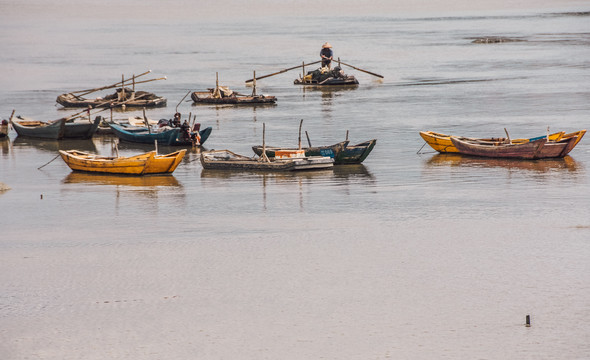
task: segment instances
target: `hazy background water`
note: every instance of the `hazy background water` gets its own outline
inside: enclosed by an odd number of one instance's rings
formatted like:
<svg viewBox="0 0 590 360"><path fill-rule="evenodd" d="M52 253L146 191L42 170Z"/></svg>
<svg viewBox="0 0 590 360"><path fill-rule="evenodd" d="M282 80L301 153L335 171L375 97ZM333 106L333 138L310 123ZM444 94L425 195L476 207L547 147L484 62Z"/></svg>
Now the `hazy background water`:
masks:
<svg viewBox="0 0 590 360"><path fill-rule="evenodd" d="M421 145L420 129L472 136L502 136L506 127L512 137L538 136L551 131L587 129L590 112L590 7L587 2L373 2L369 5L352 1L224 2L155 1L89 2L0 1L0 117L7 119L11 112L43 120L56 119L71 112L54 105L60 93L102 85L151 69L154 77L169 78L139 87L168 97L167 108L147 110L149 118L171 117L176 107L214 129L205 148L230 149L247 155L262 139L263 122L269 144L296 145L300 118L315 145L341 141L349 129L352 143L377 138L377 147L362 165L304 174L227 173L201 170L197 151L191 151L172 176L130 178L72 173L59 158L38 171L60 149L81 149L110 155L113 137L99 135L91 141L42 141L12 137L0 144L0 181L13 188L0 194L0 334L2 359L202 358L207 359L384 359L480 358L583 359L590 353L589 301L590 209L590 145L585 138L566 159L539 161L504 161L435 154ZM259 81L257 91L278 96L277 106L235 108L178 104L187 91L213 87L217 71L221 82L240 92L250 92L244 80L314 60L326 40L343 62L384 75L384 80L344 67L362 83L355 89L330 90L295 87L296 70ZM525 41L497 44L472 44L474 37L503 36ZM149 148L121 143L121 154L132 154ZM525 315L531 314L533 327L524 328Z"/></svg>

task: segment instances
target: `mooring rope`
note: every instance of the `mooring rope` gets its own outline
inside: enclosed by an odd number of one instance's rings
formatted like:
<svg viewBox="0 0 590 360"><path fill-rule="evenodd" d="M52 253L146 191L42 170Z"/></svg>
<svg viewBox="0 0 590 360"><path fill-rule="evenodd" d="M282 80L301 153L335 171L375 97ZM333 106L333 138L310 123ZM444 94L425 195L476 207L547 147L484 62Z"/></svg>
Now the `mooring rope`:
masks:
<svg viewBox="0 0 590 360"><path fill-rule="evenodd" d="M52 159L52 160L41 166L37 168L39 170L45 166L52 162L59 157L60 157L60 154L59 154Z"/></svg>

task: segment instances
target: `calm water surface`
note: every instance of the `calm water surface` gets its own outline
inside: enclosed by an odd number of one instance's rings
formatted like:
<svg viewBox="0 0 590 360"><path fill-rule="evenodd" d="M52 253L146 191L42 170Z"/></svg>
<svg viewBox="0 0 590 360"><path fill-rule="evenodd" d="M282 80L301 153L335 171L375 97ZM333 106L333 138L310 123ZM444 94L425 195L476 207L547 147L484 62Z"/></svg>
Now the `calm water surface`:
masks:
<svg viewBox="0 0 590 360"><path fill-rule="evenodd" d="M176 108L214 130L205 147L251 154L251 146L260 144L265 123L267 144L296 146L300 118L314 145L343 141L347 130L352 143L378 138L377 147L362 165L340 167L327 171L281 174L204 171L198 160L199 150L191 150L172 176L123 177L74 173L56 156L58 149L77 149L109 155L113 150L113 137L101 134L88 141L51 141L20 138L12 131L9 140L0 142L0 181L12 189L0 193L0 358L11 359L584 359L590 352L590 173L590 140L585 139L564 159L537 161L490 160L438 154L425 147L417 132L427 130L470 136L503 136L505 127L513 138L538 136L550 131L590 128L590 7L584 2L566 1L504 6L492 2L439 4L437 9L401 1L362 6L350 1L317 5L310 2L254 2L247 9L234 2L222 13L214 4L177 1L170 3L132 1L97 5L66 1L62 8L39 1L0 1L0 118L7 118L12 113L48 121L74 112L55 105L55 97L64 92L105 85L151 68L153 77L168 77L139 88L166 96L169 107L147 110L149 118L170 118ZM194 106L181 98L189 91L214 87L216 71L222 84L242 93L251 92L244 80L317 59L321 44L328 40L343 62L384 75L384 80L344 67L362 83L355 89L323 89L294 87L295 70L259 81L257 91L279 97L275 107ZM523 40L498 44L473 44L474 39L493 35ZM135 154L151 147L120 143L120 154ZM524 327L525 315L531 315L532 327ZM114 116L139 115L132 111Z"/></svg>

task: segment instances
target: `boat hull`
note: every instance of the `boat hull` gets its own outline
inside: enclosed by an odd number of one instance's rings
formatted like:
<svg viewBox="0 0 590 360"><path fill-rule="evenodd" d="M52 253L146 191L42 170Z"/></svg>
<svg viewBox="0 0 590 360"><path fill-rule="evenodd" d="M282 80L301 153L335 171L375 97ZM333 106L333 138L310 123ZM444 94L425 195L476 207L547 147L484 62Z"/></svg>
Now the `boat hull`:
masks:
<svg viewBox="0 0 590 360"><path fill-rule="evenodd" d="M64 161L72 170L86 172L137 175L158 174L168 174L173 172L178 167L186 152L186 148L176 152L164 155L156 155L155 151L130 157L105 157L74 150L68 151L59 150L60 155Z"/></svg>
<svg viewBox="0 0 590 360"><path fill-rule="evenodd" d="M541 150L547 142L546 137L524 143L496 143L479 141L471 139L451 136L451 140L460 153L466 155L496 158L530 159L537 159L542 158L543 155ZM551 157L550 154L546 154L544 157Z"/></svg>
<svg viewBox="0 0 590 360"><path fill-rule="evenodd" d="M97 156L87 153L75 151L66 151L60 150L59 152L63 160L72 170L90 172L135 175L143 175L149 160L154 158L156 152L151 152L131 157L124 157L114 158Z"/></svg>
<svg viewBox="0 0 590 360"><path fill-rule="evenodd" d="M57 140L63 138L65 130L65 119L61 119L50 123L35 121L27 121L11 120L12 127L13 127L19 136L28 137Z"/></svg>
<svg viewBox="0 0 590 360"><path fill-rule="evenodd" d="M192 92L191 97L194 103L203 104L231 104L236 105L259 104L274 104L277 100L275 96L258 95L252 96L239 96L233 96L221 97L217 98L212 96L211 92Z"/></svg>
<svg viewBox="0 0 590 360"><path fill-rule="evenodd" d="M450 138L452 135L443 134L430 131L421 131L420 134L424 141L435 150L441 153L458 153L459 151L453 144ZM564 131L550 134L548 136L549 141L555 141L570 137L577 135L580 136L578 142L586 131L585 129L577 132L566 134ZM468 138L474 140L496 142L507 142L508 138ZM512 139L512 143L517 143L528 142L532 140L540 138L541 137L535 138L526 138Z"/></svg>
<svg viewBox="0 0 590 360"><path fill-rule="evenodd" d="M342 152L337 155L335 159L335 164L338 165L355 164L359 164L363 162L368 156L376 145L376 138L368 141L354 145L347 145Z"/></svg>
<svg viewBox="0 0 590 360"><path fill-rule="evenodd" d="M193 144L192 139L185 139L182 135L179 128L174 128L161 132L154 132L150 133L147 128L139 127L135 128L126 128L120 125L109 123L110 126L116 136L120 139L128 142L152 144L156 141L160 144L174 146L192 146ZM200 145L202 145L208 138L212 131L212 127L208 127L199 131L200 139Z"/></svg>
<svg viewBox="0 0 590 360"><path fill-rule="evenodd" d="M214 150L212 151L202 152L200 157L201 163L204 169L224 170L240 170L263 171L294 171L313 170L328 169L333 167L333 159L328 157L311 157L283 159L276 159L267 162L260 159L252 158L236 154L227 150Z"/></svg>
<svg viewBox="0 0 590 360"><path fill-rule="evenodd" d="M335 159L338 157L348 144L348 141L344 141L333 145L314 147L309 147L303 148L305 156L322 156L329 157ZM295 148L281 147L265 146L267 158L268 157L274 158L277 151L291 151L298 150ZM260 145L251 147L256 155L261 156L263 151L263 146Z"/></svg>
<svg viewBox="0 0 590 360"><path fill-rule="evenodd" d="M134 100L127 100L119 101L116 95L110 95L103 98L88 99L75 97L73 94L62 94L57 97L56 102L67 108L85 108L90 107L94 108L111 107L111 103L115 107L123 106L122 101L125 107L164 107L167 103L167 99L153 95L153 94L143 92L136 92L138 99ZM144 97L143 99L139 97Z"/></svg>

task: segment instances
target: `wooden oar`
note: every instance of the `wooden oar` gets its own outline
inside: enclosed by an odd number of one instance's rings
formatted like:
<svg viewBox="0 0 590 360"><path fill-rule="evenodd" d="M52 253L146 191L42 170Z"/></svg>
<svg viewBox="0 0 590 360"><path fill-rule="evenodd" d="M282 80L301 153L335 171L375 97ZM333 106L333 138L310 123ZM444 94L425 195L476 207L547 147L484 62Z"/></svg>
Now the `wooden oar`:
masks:
<svg viewBox="0 0 590 360"><path fill-rule="evenodd" d="M82 90L78 91L70 92L71 94L82 93L89 93L97 91L112 88L121 85L121 82L114 83L116 84L101 87L93 89ZM150 70L147 71L143 73L132 77L132 79L134 79L145 75L150 73L152 71Z"/></svg>
<svg viewBox="0 0 590 360"><path fill-rule="evenodd" d="M15 111L15 110L14 108L9 119L8 124L8 128L9 130L12 126L12 121Z"/></svg>
<svg viewBox="0 0 590 360"><path fill-rule="evenodd" d="M316 64L321 62L321 59L320 61L312 62L313 63L304 64L285 69L279 71L271 74L265 75L244 81L247 83L249 83L255 80L256 79L257 80L265 78L276 75L295 69L310 65Z"/></svg>
<svg viewBox="0 0 590 360"><path fill-rule="evenodd" d="M357 70L360 71L364 72L369 74L380 78L384 78L384 76L378 74L365 70L359 68L345 63L339 60L339 63Z"/></svg>
<svg viewBox="0 0 590 360"><path fill-rule="evenodd" d="M178 107L182 102L192 91L193 90L189 90L187 93L180 101L177 105L175 109L176 114L178 111Z"/></svg>
<svg viewBox="0 0 590 360"><path fill-rule="evenodd" d="M92 115L96 114L96 113L104 111L110 108L119 106L131 101L137 100L142 98L146 96L148 94L143 94L133 99L129 99L125 101L121 102L113 102L113 106L111 107L106 107L102 108L91 114ZM66 117L66 121L70 121L75 119L79 117L84 113L88 111L87 109L84 110ZM103 105L105 105L110 103L113 101L106 101L102 103L99 103L96 107L92 108L93 110L99 108Z"/></svg>
<svg viewBox="0 0 590 360"><path fill-rule="evenodd" d="M80 99L80 97L81 97L90 93L98 91L118 87L116 86L121 86L125 82L129 80L130 79L128 79L121 82L114 86L103 87L98 89L86 92L79 95L75 95L71 93L67 93L73 95ZM160 77L162 78L158 78L134 82L134 84L140 84L154 81L163 80L167 80L167 77Z"/></svg>

